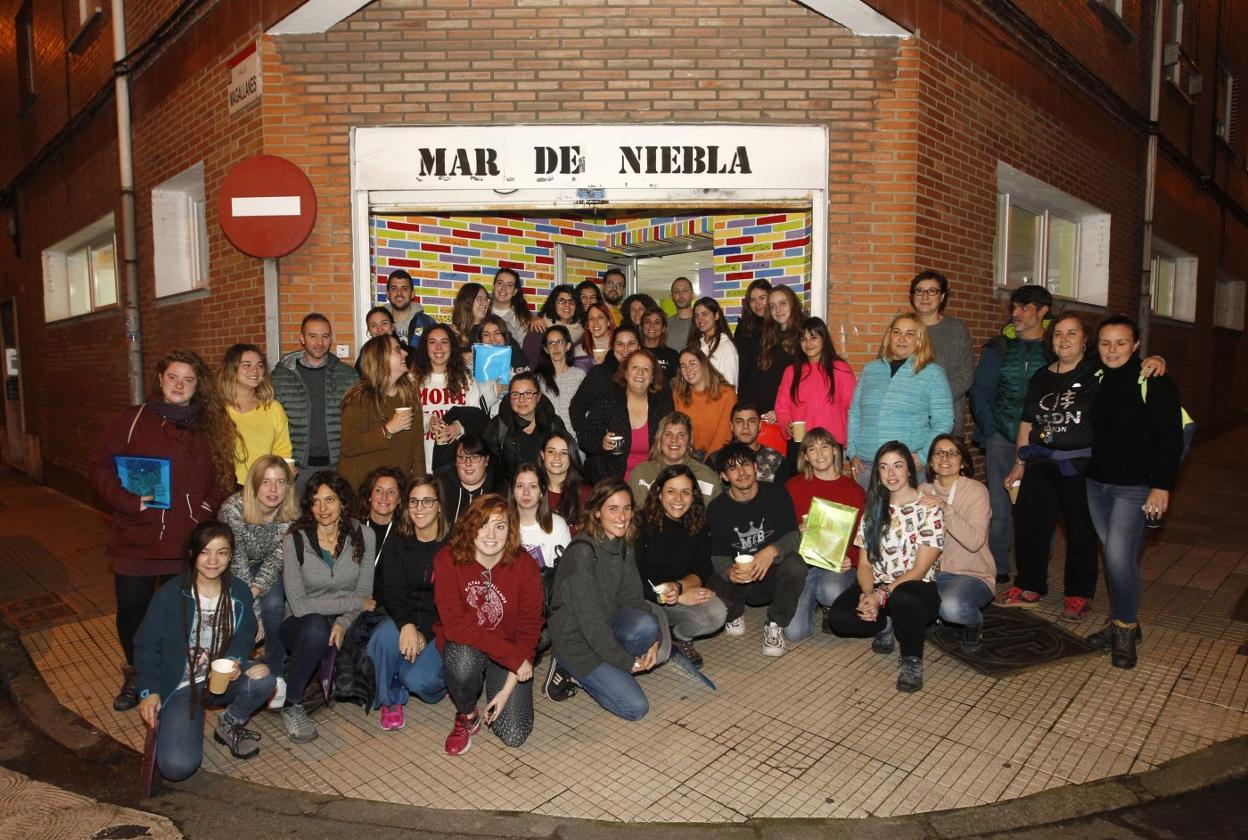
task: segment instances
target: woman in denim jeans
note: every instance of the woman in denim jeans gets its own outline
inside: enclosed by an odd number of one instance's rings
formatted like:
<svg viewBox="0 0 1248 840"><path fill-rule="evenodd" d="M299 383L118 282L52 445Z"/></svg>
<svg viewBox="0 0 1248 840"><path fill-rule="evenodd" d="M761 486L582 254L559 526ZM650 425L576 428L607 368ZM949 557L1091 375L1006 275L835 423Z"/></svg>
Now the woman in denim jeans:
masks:
<svg viewBox="0 0 1248 840"><path fill-rule="evenodd" d="M188 539L183 575L163 585L154 596L135 638L136 684L140 698L137 709L148 728L158 727L156 762L164 778L177 781L191 776L202 764L204 710L207 705L227 705L214 728L214 739L227 747L235 758L248 759L258 754L260 735L243 727L274 691L274 678L266 665L246 661L257 633L249 586L229 573L234 540L228 526L214 520L199 524ZM213 695L208 682L211 662L218 659L233 660L234 666L226 689Z"/></svg>
<svg viewBox="0 0 1248 840"><path fill-rule="evenodd" d="M280 639L280 627L285 617L285 598L282 580L283 560L282 541L299 512L294 490L295 481L292 469L284 458L266 454L257 459L248 471L243 490L233 495L222 504L218 517L233 531L234 551L231 567L232 576L248 585L254 601L254 610L263 630L264 659L272 674L283 674L286 651ZM284 703L286 691L284 678L276 676L277 689L270 705L279 709Z"/></svg>
<svg viewBox="0 0 1248 840"><path fill-rule="evenodd" d="M1177 387L1171 378L1164 375L1145 380L1138 355L1139 337L1137 325L1123 314L1107 317L1099 326L1097 343L1102 365L1099 388L1092 409L1093 445L1087 472L1088 505L1097 534L1103 544L1112 620L1107 627L1087 638L1095 647L1111 650L1111 665L1131 669L1137 662L1136 643L1143 639L1138 622L1140 583L1138 561L1146 519L1160 519L1167 510L1182 451L1181 409Z"/></svg>

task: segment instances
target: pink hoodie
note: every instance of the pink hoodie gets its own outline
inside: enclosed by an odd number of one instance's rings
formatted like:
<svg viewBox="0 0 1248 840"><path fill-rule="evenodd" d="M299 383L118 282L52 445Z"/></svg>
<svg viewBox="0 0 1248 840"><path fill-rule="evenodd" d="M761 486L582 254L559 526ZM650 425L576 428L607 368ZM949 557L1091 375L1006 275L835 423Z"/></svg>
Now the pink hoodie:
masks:
<svg viewBox="0 0 1248 840"><path fill-rule="evenodd" d="M791 398L791 389L796 363L787 368L782 377L775 404L777 421L786 439L790 438L787 425L796 420L805 420L807 431L821 427L825 429L843 446L847 439L847 417L857 380L848 364L838 360L833 366L835 381L835 395L831 401L828 397L828 379L824 369L806 363L799 386L797 402Z"/></svg>

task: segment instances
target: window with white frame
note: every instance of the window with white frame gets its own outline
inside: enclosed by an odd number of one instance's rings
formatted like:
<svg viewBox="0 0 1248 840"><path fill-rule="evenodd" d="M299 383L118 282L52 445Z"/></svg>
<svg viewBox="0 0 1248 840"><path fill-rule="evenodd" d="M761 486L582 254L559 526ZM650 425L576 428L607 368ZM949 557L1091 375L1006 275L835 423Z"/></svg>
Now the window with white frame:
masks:
<svg viewBox="0 0 1248 840"><path fill-rule="evenodd" d="M1103 8L1112 13L1120 19L1123 15L1123 4L1122 0L1094 0Z"/></svg>
<svg viewBox="0 0 1248 840"><path fill-rule="evenodd" d="M1052 295L1104 306L1108 298L1108 260L1110 215L1004 163L998 163L998 219L994 250L996 285L1008 288L1029 284L1043 284Z"/></svg>
<svg viewBox="0 0 1248 840"><path fill-rule="evenodd" d="M206 288L208 279L208 236L205 210L204 167L202 161L152 189L152 202L155 291L157 299Z"/></svg>
<svg viewBox="0 0 1248 840"><path fill-rule="evenodd" d="M102 219L43 251L44 297L45 321L50 322L86 314L117 306L118 300L114 217L110 214Z"/></svg>
<svg viewBox="0 0 1248 840"><path fill-rule="evenodd" d="M1161 240L1154 238L1153 243L1151 271L1151 288L1152 312L1159 316L1190 322L1195 320L1198 259Z"/></svg>
<svg viewBox="0 0 1248 840"><path fill-rule="evenodd" d="M1192 3L1182 0L1166 0L1163 21L1163 61L1168 81L1189 100L1200 92L1201 78L1191 50L1192 37L1198 30L1195 19L1196 11Z"/></svg>
<svg viewBox="0 0 1248 840"><path fill-rule="evenodd" d="M102 0L77 0L78 26L80 29L88 24L98 15L102 13Z"/></svg>
<svg viewBox="0 0 1248 840"><path fill-rule="evenodd" d="M1223 66L1218 69L1215 97L1215 135L1229 145L1233 144L1236 119L1236 80L1227 67Z"/></svg>
<svg viewBox="0 0 1248 840"><path fill-rule="evenodd" d="M1214 326L1242 331L1244 327L1246 295L1248 284L1221 273L1217 280L1215 300Z"/></svg>

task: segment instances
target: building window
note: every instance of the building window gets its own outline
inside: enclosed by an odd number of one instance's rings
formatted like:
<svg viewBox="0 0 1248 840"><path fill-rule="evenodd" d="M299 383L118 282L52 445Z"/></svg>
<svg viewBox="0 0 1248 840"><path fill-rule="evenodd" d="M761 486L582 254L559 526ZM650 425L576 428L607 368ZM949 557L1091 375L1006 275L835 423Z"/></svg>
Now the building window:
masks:
<svg viewBox="0 0 1248 840"><path fill-rule="evenodd" d="M1229 145L1233 145L1236 116L1236 80L1227 67L1219 67L1217 78L1215 101L1215 114L1216 136Z"/></svg>
<svg viewBox="0 0 1248 840"><path fill-rule="evenodd" d="M1155 239L1152 252L1151 279L1152 312L1158 316L1191 322L1195 319L1198 259L1160 240Z"/></svg>
<svg viewBox="0 0 1248 840"><path fill-rule="evenodd" d="M1043 284L1055 296L1101 305L1107 303L1109 214L1004 164L998 164L998 218L995 248L996 285L1012 289L1025 284Z"/></svg>
<svg viewBox="0 0 1248 840"><path fill-rule="evenodd" d="M33 102L36 93L35 82L33 14L31 0L25 0L15 19L16 52L20 107L24 110Z"/></svg>
<svg viewBox="0 0 1248 840"><path fill-rule="evenodd" d="M1092 0L1099 6L1119 18L1122 18L1123 12L1123 4L1122 0Z"/></svg>
<svg viewBox="0 0 1248 840"><path fill-rule="evenodd" d="M1195 5L1184 0L1167 0L1165 14L1163 18L1163 39L1164 43L1163 62L1168 80L1184 97L1190 100L1200 93L1202 86L1202 78L1198 71L1191 47L1193 36L1198 30Z"/></svg>
<svg viewBox="0 0 1248 840"><path fill-rule="evenodd" d="M50 322L82 315L116 306L118 301L115 236L113 217L111 213L103 219L43 251L44 297L45 320Z"/></svg>
<svg viewBox="0 0 1248 840"><path fill-rule="evenodd" d="M204 165L199 163L154 188L151 195L152 202L155 291L157 298L185 293L206 287L208 278L208 237L205 208Z"/></svg>
<svg viewBox="0 0 1248 840"><path fill-rule="evenodd" d="M1246 288L1248 284L1241 280L1237 280L1226 276L1220 276L1217 282L1215 299L1214 326L1242 331L1244 327Z"/></svg>

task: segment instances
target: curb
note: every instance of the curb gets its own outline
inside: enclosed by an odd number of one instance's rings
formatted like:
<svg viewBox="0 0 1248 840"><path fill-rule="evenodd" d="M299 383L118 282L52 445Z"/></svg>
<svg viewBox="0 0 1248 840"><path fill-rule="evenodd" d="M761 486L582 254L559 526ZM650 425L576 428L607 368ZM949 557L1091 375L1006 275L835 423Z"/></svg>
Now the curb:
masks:
<svg viewBox="0 0 1248 840"><path fill-rule="evenodd" d="M338 824L356 831L366 825L401 828L437 836L556 838L563 840L597 840L643 836L656 838L804 840L962 838L1040 828L1113 813L1248 777L1248 736L1240 736L1171 760L1150 771L1060 787L995 804L887 818L791 819L752 819L736 824L673 823L648 825L545 816L519 812L436 809L306 793L250 783L202 770L184 783L164 783L162 791L141 806L158 814L179 809L177 800L184 796ZM14 630L0 626L0 681L25 719L47 737L76 753L98 749L101 744L132 752L61 705L41 677Z"/></svg>

